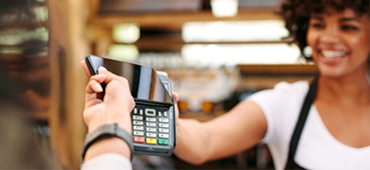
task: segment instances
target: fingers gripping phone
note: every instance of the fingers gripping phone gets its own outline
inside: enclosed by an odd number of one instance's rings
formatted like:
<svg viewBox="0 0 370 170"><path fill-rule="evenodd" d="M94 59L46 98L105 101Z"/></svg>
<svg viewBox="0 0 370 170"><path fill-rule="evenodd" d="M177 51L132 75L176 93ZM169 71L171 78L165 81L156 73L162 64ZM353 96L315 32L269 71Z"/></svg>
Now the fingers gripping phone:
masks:
<svg viewBox="0 0 370 170"><path fill-rule="evenodd" d="M159 72L150 67L112 59L105 58L91 55L87 55L85 60L92 75L97 74L98 67L103 66L113 73L126 78L129 82L131 93L135 101L136 105L131 113L134 145L134 153L161 156L170 156L175 148L176 142L175 106L171 91L171 85L165 72Z"/></svg>

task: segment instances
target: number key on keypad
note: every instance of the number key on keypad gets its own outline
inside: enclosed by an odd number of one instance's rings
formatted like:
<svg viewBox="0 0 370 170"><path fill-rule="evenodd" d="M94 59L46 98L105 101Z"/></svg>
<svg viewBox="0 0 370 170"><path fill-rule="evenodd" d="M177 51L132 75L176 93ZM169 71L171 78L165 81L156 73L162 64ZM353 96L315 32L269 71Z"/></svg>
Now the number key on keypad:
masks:
<svg viewBox="0 0 370 170"><path fill-rule="evenodd" d="M146 121L152 122L156 122L156 118L146 117Z"/></svg>
<svg viewBox="0 0 370 170"><path fill-rule="evenodd" d="M144 130L144 127L142 126L133 126L133 129L136 130Z"/></svg>
<svg viewBox="0 0 370 170"><path fill-rule="evenodd" d="M157 136L157 134L155 133L146 133L146 136L149 137L156 138Z"/></svg>
<svg viewBox="0 0 370 170"><path fill-rule="evenodd" d="M169 119L165 118L159 118L159 122L163 122L168 123L169 121Z"/></svg>
<svg viewBox="0 0 370 170"><path fill-rule="evenodd" d="M159 127L165 128L169 128L169 124L163 123L159 123Z"/></svg>
<svg viewBox="0 0 370 170"><path fill-rule="evenodd" d="M156 123L146 122L146 126L152 127L156 127Z"/></svg>
<svg viewBox="0 0 370 170"><path fill-rule="evenodd" d="M162 138L169 138L169 134L167 134L159 133L159 137Z"/></svg>
<svg viewBox="0 0 370 170"><path fill-rule="evenodd" d="M133 124L136 125L143 125L143 121L133 121Z"/></svg>
<svg viewBox="0 0 370 170"><path fill-rule="evenodd" d="M144 134L144 132L142 131L134 131L133 134L139 136L143 136Z"/></svg>
<svg viewBox="0 0 370 170"><path fill-rule="evenodd" d="M134 120L143 120L143 116L139 116L133 115L132 118Z"/></svg>
<svg viewBox="0 0 370 170"><path fill-rule="evenodd" d="M165 133L169 133L169 129L161 128L159 128L159 132Z"/></svg>
<svg viewBox="0 0 370 170"><path fill-rule="evenodd" d="M147 127L146 130L148 132L156 132L157 130L158 129L154 128Z"/></svg>

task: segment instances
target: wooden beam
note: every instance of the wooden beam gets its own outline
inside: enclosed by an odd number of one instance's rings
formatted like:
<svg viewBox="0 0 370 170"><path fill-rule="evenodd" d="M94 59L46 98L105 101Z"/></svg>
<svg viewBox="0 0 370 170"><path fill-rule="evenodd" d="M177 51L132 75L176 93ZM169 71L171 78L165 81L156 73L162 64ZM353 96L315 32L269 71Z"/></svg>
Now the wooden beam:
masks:
<svg viewBox="0 0 370 170"><path fill-rule="evenodd" d="M281 18L271 10L247 10L245 11L240 11L237 16L233 17L229 17L217 18L212 15L211 11L204 11L193 13L161 13L139 14L134 15L120 14L105 14L95 15L90 18L89 23L93 25L98 25L102 27L111 27L118 23L138 23L142 27L159 27L168 29L173 30L181 30L182 24L186 22L194 21L234 21L257 20L278 20Z"/></svg>
<svg viewBox="0 0 370 170"><path fill-rule="evenodd" d="M96 16L98 12L100 4L100 0L91 0L89 1L90 3L90 16Z"/></svg>
<svg viewBox="0 0 370 170"><path fill-rule="evenodd" d="M238 67L241 73L245 75L276 75L274 76L283 75L316 75L319 73L317 68L316 65L238 65Z"/></svg>

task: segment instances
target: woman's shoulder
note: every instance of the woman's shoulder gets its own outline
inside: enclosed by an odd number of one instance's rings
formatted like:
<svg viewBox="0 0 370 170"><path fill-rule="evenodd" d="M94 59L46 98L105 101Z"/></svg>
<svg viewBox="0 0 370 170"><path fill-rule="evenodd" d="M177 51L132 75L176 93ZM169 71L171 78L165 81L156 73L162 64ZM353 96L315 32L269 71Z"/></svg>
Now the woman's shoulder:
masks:
<svg viewBox="0 0 370 170"><path fill-rule="evenodd" d="M298 81L291 83L289 83L285 81L280 82L276 84L272 90L273 91L283 92L284 93L290 96L301 96L306 94L309 88L309 83L308 81L300 80L302 81Z"/></svg>
<svg viewBox="0 0 370 170"><path fill-rule="evenodd" d="M250 96L249 100L253 101L262 107L269 107L274 106L279 107L286 106L286 107L293 104L295 105L303 102L305 96L309 88L309 84L308 81L298 81L296 82L291 83L285 82L280 82L273 87L275 88L260 91Z"/></svg>
<svg viewBox="0 0 370 170"><path fill-rule="evenodd" d="M301 96L306 94L309 88L309 84L308 81L301 80L303 81L298 81L291 83L284 81L278 83L271 89L267 89L259 91L256 93L254 94L260 94L278 96L297 97Z"/></svg>

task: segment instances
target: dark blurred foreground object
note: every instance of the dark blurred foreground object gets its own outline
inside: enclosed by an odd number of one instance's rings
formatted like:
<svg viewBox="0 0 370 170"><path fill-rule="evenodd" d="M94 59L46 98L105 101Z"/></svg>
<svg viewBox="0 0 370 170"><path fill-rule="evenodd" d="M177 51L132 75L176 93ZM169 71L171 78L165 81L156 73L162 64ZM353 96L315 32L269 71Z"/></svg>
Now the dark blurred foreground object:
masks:
<svg viewBox="0 0 370 170"><path fill-rule="evenodd" d="M47 124L47 111L49 107L50 76L49 63L49 34L47 25L48 17L48 10L46 0L1 0L0 5L0 108L0 169L47 169L56 168L50 149L48 135ZM38 122L46 122L42 125ZM41 131L45 127L45 133Z"/></svg>
<svg viewBox="0 0 370 170"><path fill-rule="evenodd" d="M46 120L49 107L50 86L51 82L50 80L49 53L49 37L48 22L49 14L46 0L0 0L0 66L6 77L10 79L20 87L16 95L9 96L9 100L17 103L17 106L27 110L27 114L31 115L36 118Z"/></svg>
<svg viewBox="0 0 370 170"><path fill-rule="evenodd" d="M41 137L36 134L34 130L36 126L32 122L28 117L23 115L21 110L17 109L16 106L0 101L0 145L0 169L50 169L58 167L54 165L50 150L40 145L42 141Z"/></svg>

